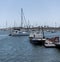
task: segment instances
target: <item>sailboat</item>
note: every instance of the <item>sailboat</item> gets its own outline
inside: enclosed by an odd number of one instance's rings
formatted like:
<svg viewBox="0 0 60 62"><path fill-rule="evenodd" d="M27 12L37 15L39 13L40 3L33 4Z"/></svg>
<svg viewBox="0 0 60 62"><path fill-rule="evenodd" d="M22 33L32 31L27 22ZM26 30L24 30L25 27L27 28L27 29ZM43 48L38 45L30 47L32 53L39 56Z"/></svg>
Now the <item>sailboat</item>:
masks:
<svg viewBox="0 0 60 62"><path fill-rule="evenodd" d="M10 35L11 36L29 36L29 32L28 32L24 30L22 30L23 26L23 9L21 7L21 29L19 30L13 30Z"/></svg>

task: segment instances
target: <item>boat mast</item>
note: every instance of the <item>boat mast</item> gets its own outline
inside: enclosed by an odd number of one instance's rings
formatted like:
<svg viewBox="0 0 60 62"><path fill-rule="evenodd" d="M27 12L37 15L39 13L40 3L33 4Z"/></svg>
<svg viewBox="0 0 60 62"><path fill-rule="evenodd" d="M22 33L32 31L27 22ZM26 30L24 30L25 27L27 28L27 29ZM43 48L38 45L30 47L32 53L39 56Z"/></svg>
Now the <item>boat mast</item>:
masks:
<svg viewBox="0 0 60 62"><path fill-rule="evenodd" d="M43 27L41 27L42 29L43 38L45 38L44 33Z"/></svg>
<svg viewBox="0 0 60 62"><path fill-rule="evenodd" d="M6 21L6 30L7 28L7 19Z"/></svg>
<svg viewBox="0 0 60 62"><path fill-rule="evenodd" d="M21 8L21 29L23 26L23 8Z"/></svg>
<svg viewBox="0 0 60 62"><path fill-rule="evenodd" d="M14 29L15 27L15 19L14 21Z"/></svg>

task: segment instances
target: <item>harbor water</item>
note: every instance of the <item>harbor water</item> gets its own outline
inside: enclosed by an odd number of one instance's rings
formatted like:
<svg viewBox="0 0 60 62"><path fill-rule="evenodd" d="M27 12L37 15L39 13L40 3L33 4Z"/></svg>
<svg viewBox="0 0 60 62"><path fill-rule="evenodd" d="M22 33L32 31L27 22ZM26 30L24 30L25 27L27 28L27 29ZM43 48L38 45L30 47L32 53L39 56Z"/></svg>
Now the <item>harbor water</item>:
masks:
<svg viewBox="0 0 60 62"><path fill-rule="evenodd" d="M5 31L0 31L0 62L60 62L60 50L56 48L46 48L43 46L37 46L30 43L29 38L28 36L8 36L9 32ZM60 32L59 31L56 33L51 33L53 34L49 33L45 33L46 38L47 37L60 36Z"/></svg>

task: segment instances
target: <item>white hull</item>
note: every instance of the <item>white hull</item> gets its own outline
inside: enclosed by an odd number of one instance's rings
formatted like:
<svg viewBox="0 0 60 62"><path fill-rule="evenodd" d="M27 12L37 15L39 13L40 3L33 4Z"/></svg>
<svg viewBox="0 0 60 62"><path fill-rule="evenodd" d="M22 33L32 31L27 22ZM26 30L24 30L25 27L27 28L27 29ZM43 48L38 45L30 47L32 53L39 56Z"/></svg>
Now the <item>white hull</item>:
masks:
<svg viewBox="0 0 60 62"><path fill-rule="evenodd" d="M22 33L18 34L10 34L13 36L29 36L29 34L25 33L27 34L23 34Z"/></svg>
<svg viewBox="0 0 60 62"><path fill-rule="evenodd" d="M28 32L18 31L14 31L9 35L12 36L29 36L29 33Z"/></svg>

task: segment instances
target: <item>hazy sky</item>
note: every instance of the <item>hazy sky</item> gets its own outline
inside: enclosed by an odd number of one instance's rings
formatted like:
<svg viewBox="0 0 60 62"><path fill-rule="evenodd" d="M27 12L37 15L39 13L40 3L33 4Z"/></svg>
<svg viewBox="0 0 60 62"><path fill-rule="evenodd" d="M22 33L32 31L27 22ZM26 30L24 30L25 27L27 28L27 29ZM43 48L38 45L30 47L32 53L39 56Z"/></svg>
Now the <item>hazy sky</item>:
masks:
<svg viewBox="0 0 60 62"><path fill-rule="evenodd" d="M59 26L60 26L60 0L0 0L0 27L6 27L6 20L7 22L7 27L11 27L14 26L14 20L15 22L15 26L20 26L21 22L20 18L21 20L21 8L23 8L24 14L27 21L29 20L29 23L32 25L36 26L37 25L41 25L39 26L43 25L56 26L54 25Z"/></svg>

